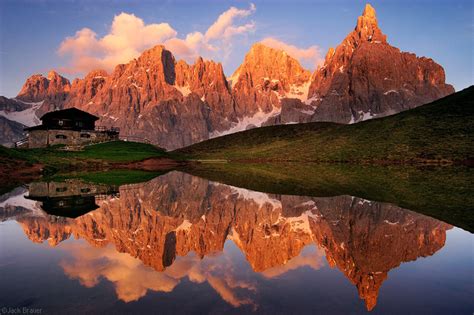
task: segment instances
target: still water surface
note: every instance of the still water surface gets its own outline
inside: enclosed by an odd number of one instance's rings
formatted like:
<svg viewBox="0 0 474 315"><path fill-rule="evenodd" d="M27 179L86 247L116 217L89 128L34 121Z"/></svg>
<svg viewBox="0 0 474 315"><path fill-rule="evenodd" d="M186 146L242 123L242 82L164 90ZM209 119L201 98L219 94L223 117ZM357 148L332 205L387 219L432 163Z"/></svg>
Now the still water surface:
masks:
<svg viewBox="0 0 474 315"><path fill-rule="evenodd" d="M347 196L323 198L288 195L274 195L221 184L180 172L174 171L147 182L116 187L89 184L75 180L63 182L35 183L16 189L0 198L0 306L10 308L24 307L48 313L178 313L240 314L245 313L282 314L412 313L471 314L474 309L473 254L474 237L471 233L440 221L393 205Z"/></svg>

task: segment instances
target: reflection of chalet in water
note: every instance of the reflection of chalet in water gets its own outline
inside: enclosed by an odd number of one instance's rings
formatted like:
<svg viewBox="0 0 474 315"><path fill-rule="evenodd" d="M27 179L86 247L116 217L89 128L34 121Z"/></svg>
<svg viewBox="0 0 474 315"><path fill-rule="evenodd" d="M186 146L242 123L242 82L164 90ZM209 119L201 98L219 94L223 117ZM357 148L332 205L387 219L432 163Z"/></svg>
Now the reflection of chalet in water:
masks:
<svg viewBox="0 0 474 315"><path fill-rule="evenodd" d="M24 129L28 132L27 138L17 143L17 147L40 148L58 144L62 144L72 146L78 146L90 143L94 143L114 140L118 140L119 130L116 128L107 129L103 127L96 127L95 123L99 118L84 111L74 108L54 111L47 113L40 118L42 124L37 126Z"/></svg>
<svg viewBox="0 0 474 315"><path fill-rule="evenodd" d="M113 196L118 195L118 190L115 186L100 185L83 182L79 180L69 180L64 182L35 182L28 185L29 194L26 198L33 200L43 202L41 207L47 214L65 217L75 218L98 208L96 200L112 195Z"/></svg>

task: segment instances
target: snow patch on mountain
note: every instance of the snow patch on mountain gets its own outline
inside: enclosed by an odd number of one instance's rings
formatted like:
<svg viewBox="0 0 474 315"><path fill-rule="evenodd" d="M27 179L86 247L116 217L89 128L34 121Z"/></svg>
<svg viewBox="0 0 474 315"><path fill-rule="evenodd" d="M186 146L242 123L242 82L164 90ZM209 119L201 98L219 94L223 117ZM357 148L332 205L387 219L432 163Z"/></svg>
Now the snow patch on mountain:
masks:
<svg viewBox="0 0 474 315"><path fill-rule="evenodd" d="M294 84L290 86L290 91L284 95L287 98L294 98L299 99L303 102L306 101L308 94L309 87L311 82L309 81L308 81L301 85L298 85Z"/></svg>
<svg viewBox="0 0 474 315"><path fill-rule="evenodd" d="M192 224L189 220L185 219L184 219L182 223L176 228L176 232L182 231L189 232L191 230Z"/></svg>
<svg viewBox="0 0 474 315"><path fill-rule="evenodd" d="M188 85L184 86L177 86L176 84L175 88L185 97L187 97L191 92L190 87Z"/></svg>
<svg viewBox="0 0 474 315"><path fill-rule="evenodd" d="M28 127L36 126L40 124L40 120L36 114L36 111L40 108L44 101L33 103L26 102L18 100L16 101L32 106L30 108L20 111L0 111L0 115L8 119L22 124Z"/></svg>
<svg viewBox="0 0 474 315"><path fill-rule="evenodd" d="M271 112L264 112L260 110L252 116L247 116L241 119L238 123L234 123L230 129L220 132L212 132L208 138L213 138L233 133L243 131L252 126L259 127L270 118L279 114L282 109L274 107Z"/></svg>
<svg viewBox="0 0 474 315"><path fill-rule="evenodd" d="M313 213L309 210L301 214L300 216L296 217L284 217L280 215L278 219L277 224L289 224L292 231L299 232L303 232L307 234L312 235L312 232L310 226L310 220L319 220L319 216Z"/></svg>
<svg viewBox="0 0 474 315"><path fill-rule="evenodd" d="M374 116L370 111L368 112L360 111L358 112L359 116L356 120L353 114L349 123L350 124L351 124L363 121L373 119L371 118L375 118L375 114Z"/></svg>

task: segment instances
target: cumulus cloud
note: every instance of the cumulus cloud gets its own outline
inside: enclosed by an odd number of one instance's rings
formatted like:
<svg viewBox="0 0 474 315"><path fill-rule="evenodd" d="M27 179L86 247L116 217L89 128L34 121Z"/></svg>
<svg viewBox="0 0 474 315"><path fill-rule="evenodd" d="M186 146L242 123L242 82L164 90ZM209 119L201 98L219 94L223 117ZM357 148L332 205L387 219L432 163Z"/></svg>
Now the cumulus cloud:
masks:
<svg viewBox="0 0 474 315"><path fill-rule="evenodd" d="M253 29L255 27L254 23L249 23L238 27L233 26L235 19L246 17L255 12L256 8L255 4L251 4L249 10L243 10L232 7L220 15L216 21L209 27L205 34L206 40L210 40L219 38L223 36L227 37L231 36L235 34L246 32Z"/></svg>
<svg viewBox="0 0 474 315"><path fill-rule="evenodd" d="M67 69L74 73L79 73L86 72L95 68L104 68L110 71L117 64L126 62L136 57L145 49L162 42L177 35L177 33L168 23L152 24L146 25L143 20L132 14L122 13L114 17L109 33L100 38L92 29L84 28L76 32L75 36L67 37L60 45L58 51L59 55L64 56L69 56L71 62Z"/></svg>
<svg viewBox="0 0 474 315"><path fill-rule="evenodd" d="M300 48L296 46L289 44L275 38L271 37L267 37L260 42L265 45L273 48L282 50L286 52L291 56L299 61L299 62L312 69L315 68L323 62L323 58L321 52L321 50L318 46L314 45L307 48Z"/></svg>
<svg viewBox="0 0 474 315"><path fill-rule="evenodd" d="M204 33L198 31L190 33L183 37L179 37L177 31L167 23L151 24L145 24L142 19L132 14L124 13L115 16L108 34L101 37L95 32L87 27L76 32L74 36L68 37L62 41L58 49L58 55L69 58L69 65L62 70L69 73L83 74L95 68L103 68L110 71L116 64L125 63L138 56L146 49L158 44L163 44L179 58L192 62L196 57L201 55L211 57L222 52L226 54L231 46L231 41L235 36L247 34L254 31L256 27L254 21L240 22L241 19L248 18L257 8L251 3L248 9L240 9L233 7L222 13L217 19Z"/></svg>

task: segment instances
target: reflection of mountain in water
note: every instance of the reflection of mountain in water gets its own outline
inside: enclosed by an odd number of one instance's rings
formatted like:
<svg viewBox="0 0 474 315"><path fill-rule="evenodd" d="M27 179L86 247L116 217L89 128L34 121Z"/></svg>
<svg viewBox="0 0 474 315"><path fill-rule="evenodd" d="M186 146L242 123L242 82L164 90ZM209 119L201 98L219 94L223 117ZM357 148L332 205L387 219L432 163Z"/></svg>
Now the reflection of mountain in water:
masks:
<svg viewBox="0 0 474 315"><path fill-rule="evenodd" d="M172 274L170 282L176 281L175 264L183 264L192 250L201 258L222 251L225 241L230 238L245 255L253 270L269 277L276 276L307 263L307 259L298 259L304 247L312 243L324 250L329 264L338 268L358 289L360 297L364 299L369 310L375 306L379 289L388 272L402 263L433 254L444 245L447 230L450 226L434 219L388 204L373 202L348 196L320 198L266 194L215 183L179 172L172 172L146 183L120 186L120 198L112 197L97 201L100 208L76 219L60 219L48 216L22 216L16 218L30 239L37 241L47 240L53 246L73 235L86 240L89 244L107 251L107 244L113 244L118 252L127 253L159 271L165 271L162 276ZM231 282L220 283L232 288ZM66 271L76 269L65 266ZM79 275L69 275L81 279ZM210 273L204 274L210 279Z"/></svg>

